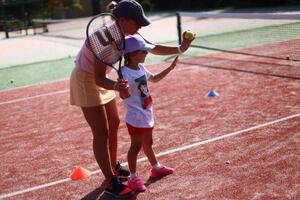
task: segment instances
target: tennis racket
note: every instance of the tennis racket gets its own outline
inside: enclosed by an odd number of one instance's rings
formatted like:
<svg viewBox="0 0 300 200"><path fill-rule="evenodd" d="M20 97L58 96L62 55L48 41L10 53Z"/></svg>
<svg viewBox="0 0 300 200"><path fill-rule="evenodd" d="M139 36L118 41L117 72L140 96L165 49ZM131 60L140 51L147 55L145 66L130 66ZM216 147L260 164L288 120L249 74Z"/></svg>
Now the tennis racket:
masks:
<svg viewBox="0 0 300 200"><path fill-rule="evenodd" d="M123 77L121 71L122 60L123 54L125 47L125 35L123 31L116 18L112 14L108 13L102 13L92 18L89 22L87 26L86 33L88 46L96 58L98 60L108 66L114 69L118 74L119 80L123 80ZM122 96L126 98L130 96L129 91L127 90L121 91L123 94ZM118 62L119 60L119 64L115 64Z"/></svg>

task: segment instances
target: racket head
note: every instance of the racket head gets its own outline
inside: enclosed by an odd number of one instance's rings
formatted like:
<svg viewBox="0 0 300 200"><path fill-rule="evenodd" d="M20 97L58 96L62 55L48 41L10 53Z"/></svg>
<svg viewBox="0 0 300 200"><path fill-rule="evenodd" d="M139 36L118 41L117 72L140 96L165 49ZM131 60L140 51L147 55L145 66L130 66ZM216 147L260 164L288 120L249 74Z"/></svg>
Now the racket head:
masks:
<svg viewBox="0 0 300 200"><path fill-rule="evenodd" d="M120 75L119 70L121 65L113 65L121 60L125 47L125 37L124 32L121 27L116 18L112 14L108 13L103 13L93 17L89 22L87 26L86 33L88 47L92 52L96 58L98 60L107 65L108 65L118 71L119 76Z"/></svg>

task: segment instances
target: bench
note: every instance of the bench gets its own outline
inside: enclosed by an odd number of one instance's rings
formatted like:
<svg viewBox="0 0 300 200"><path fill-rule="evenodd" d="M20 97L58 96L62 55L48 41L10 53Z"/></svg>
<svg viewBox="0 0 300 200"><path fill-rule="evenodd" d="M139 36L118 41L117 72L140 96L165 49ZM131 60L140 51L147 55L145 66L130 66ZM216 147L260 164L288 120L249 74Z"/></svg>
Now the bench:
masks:
<svg viewBox="0 0 300 200"><path fill-rule="evenodd" d="M9 32L12 32L25 30L25 34L28 35L28 31L29 29L33 29L33 34L36 35L37 33L36 29L41 28L43 29L43 32L48 32L48 26L47 28L48 23L43 21L44 20L35 20L27 21L16 19L10 19L8 20L2 20L1 23L2 29L5 33L6 38L9 38Z"/></svg>

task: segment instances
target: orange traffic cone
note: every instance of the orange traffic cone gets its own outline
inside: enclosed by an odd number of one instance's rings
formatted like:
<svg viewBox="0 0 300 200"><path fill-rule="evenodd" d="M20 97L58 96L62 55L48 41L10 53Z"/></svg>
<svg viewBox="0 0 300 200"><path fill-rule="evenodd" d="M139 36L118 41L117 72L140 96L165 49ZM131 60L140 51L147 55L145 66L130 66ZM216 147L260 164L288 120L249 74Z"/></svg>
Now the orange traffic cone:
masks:
<svg viewBox="0 0 300 200"><path fill-rule="evenodd" d="M71 173L69 177L73 180L82 180L90 176L91 174L91 172L90 171L79 166L76 166Z"/></svg>

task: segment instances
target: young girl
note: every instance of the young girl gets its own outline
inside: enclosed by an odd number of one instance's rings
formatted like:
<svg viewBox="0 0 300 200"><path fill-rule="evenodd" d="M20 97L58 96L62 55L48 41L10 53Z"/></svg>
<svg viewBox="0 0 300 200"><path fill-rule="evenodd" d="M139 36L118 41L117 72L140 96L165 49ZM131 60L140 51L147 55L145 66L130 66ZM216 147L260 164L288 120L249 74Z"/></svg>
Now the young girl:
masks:
<svg viewBox="0 0 300 200"><path fill-rule="evenodd" d="M153 49L155 45L147 44L140 35L136 34L137 35L127 36L125 42L125 65L122 69L122 73L125 79L128 80L129 90L131 96L124 100L127 110L125 119L131 139L131 145L127 155L130 174L128 185L133 191L142 192L146 190L145 186L138 176L136 169L137 157L142 147L152 167L150 178L157 178L163 176L168 175L173 173L173 169L162 165L158 162L152 147L153 139L152 135L154 123L152 105L152 99L148 89L147 80L153 82L157 82L164 78L176 65L178 57L176 57L172 64L164 70L156 74L153 74L146 69L141 63L143 63L149 51Z"/></svg>

